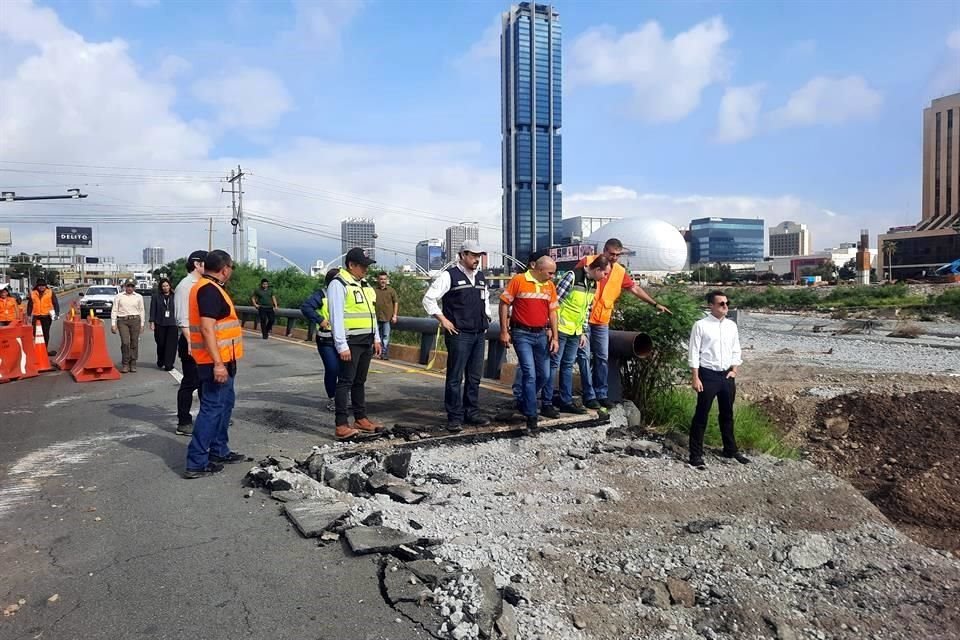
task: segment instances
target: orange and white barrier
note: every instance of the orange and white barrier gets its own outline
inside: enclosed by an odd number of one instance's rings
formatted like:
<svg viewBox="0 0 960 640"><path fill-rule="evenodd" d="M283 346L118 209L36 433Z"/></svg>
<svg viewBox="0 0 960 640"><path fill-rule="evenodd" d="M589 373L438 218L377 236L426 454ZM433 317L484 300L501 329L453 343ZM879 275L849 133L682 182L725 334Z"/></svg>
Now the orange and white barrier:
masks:
<svg viewBox="0 0 960 640"><path fill-rule="evenodd" d="M119 380L121 375L114 365L107 348L104 322L92 317L86 321L79 323L83 348L82 354L71 370L71 374L76 382L86 382L104 380ZM77 341L78 336L75 325L73 340Z"/></svg>

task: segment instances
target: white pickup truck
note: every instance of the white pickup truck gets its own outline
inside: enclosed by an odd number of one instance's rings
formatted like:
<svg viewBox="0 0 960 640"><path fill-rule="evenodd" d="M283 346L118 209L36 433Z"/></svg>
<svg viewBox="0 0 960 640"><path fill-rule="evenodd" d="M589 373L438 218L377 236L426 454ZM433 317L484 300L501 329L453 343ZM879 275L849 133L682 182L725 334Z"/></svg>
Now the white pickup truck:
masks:
<svg viewBox="0 0 960 640"><path fill-rule="evenodd" d="M90 286L86 291L80 294L80 301L79 305L81 318L89 317L91 309L96 316L109 317L112 311L114 300L119 293L119 287L107 285Z"/></svg>

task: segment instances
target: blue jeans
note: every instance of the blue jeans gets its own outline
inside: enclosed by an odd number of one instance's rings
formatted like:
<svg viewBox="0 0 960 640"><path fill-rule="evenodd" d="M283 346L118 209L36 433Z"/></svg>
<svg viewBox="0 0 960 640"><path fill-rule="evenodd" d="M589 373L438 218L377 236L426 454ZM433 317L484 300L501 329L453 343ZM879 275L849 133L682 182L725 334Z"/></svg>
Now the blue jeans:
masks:
<svg viewBox="0 0 960 640"><path fill-rule="evenodd" d="M231 453L228 443L228 429L235 401L234 383L235 377L229 374L227 381L221 384L213 380L213 367L201 365L197 368L202 390L199 411L195 421L192 438L188 447L186 470L202 470L206 468L211 454L225 459Z"/></svg>
<svg viewBox="0 0 960 640"><path fill-rule="evenodd" d="M608 395L609 326L590 324L590 349L592 357L592 382L594 397L598 399L606 399ZM584 400L588 400L584 391Z"/></svg>
<svg viewBox="0 0 960 640"><path fill-rule="evenodd" d="M328 398L333 399L335 395L337 383L339 367L339 356L332 342L320 341L318 339L317 344L318 351L322 361L324 369L324 385Z"/></svg>
<svg viewBox="0 0 960 640"><path fill-rule="evenodd" d="M465 417L475 417L479 411L479 387L482 375L485 340L485 332L462 332L456 335L448 334L444 336L447 352L446 377L444 403L449 422L454 423L462 422Z"/></svg>
<svg viewBox="0 0 960 640"><path fill-rule="evenodd" d="M573 404L573 366L576 360L579 349L580 336L559 333L559 349L551 358L551 373L548 386L545 391L545 397L553 397L553 378L559 373L557 381L560 402L568 407Z"/></svg>
<svg viewBox="0 0 960 640"><path fill-rule="evenodd" d="M533 418L538 412L538 398L550 382L550 361L546 332L532 332L520 329L511 329L512 342L516 351L523 380L523 390L521 398L521 409L524 416ZM544 406L552 406L551 398L544 396Z"/></svg>
<svg viewBox="0 0 960 640"><path fill-rule="evenodd" d="M590 334L589 328L585 333L588 339L586 347L577 349L576 360L580 373L582 399L584 403L597 399L593 386L592 377L591 354L589 344Z"/></svg>
<svg viewBox="0 0 960 640"><path fill-rule="evenodd" d="M378 321L377 323L382 345L382 358L388 358L388 353L391 331L391 324L389 321L383 322Z"/></svg>

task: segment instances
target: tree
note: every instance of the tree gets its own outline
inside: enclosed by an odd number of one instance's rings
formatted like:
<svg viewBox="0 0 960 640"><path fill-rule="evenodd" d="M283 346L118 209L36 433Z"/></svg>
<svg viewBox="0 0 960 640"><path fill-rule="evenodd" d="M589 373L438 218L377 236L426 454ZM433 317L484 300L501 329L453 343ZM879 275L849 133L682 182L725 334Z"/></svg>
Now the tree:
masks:
<svg viewBox="0 0 960 640"><path fill-rule="evenodd" d="M889 240L883 242L882 248L888 267L888 280L892 282L893 281L892 270L892 258L897 250L896 242Z"/></svg>
<svg viewBox="0 0 960 640"><path fill-rule="evenodd" d="M758 282L765 283L779 282L781 278L778 274L771 272L765 272L758 275L757 278Z"/></svg>
<svg viewBox="0 0 960 640"><path fill-rule="evenodd" d="M840 280L847 281L855 280L857 278L858 272L856 268L856 260L852 257L839 269L838 276Z"/></svg>

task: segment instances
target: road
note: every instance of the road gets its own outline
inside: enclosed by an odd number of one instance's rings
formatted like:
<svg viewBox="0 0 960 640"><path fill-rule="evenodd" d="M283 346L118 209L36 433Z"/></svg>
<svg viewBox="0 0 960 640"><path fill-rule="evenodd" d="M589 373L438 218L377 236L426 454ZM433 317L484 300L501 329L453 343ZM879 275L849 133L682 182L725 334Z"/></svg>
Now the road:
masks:
<svg viewBox="0 0 960 640"><path fill-rule="evenodd" d="M176 377L154 367L154 343L149 329L142 339L139 371L114 382L76 384L66 372L0 386L0 609L24 599L27 603L11 616L0 617L0 639L217 639L258 637L325 640L408 640L427 636L420 628L402 618L381 599L375 560L353 557L340 545L320 547L293 531L277 503L259 493L245 500L241 479L253 463L232 465L219 475L190 481L181 478L188 439L175 435ZM245 354L237 379L237 405L230 446L258 460L270 453L300 454L333 438L333 415L323 409L322 366L314 345L245 333ZM404 365L375 362L368 386L370 416L388 422L442 421L442 376ZM500 402L505 390L484 386L482 402ZM119 361L119 339L108 332L108 346ZM52 343L60 344L61 322L54 324Z"/></svg>

